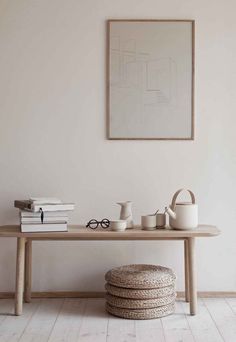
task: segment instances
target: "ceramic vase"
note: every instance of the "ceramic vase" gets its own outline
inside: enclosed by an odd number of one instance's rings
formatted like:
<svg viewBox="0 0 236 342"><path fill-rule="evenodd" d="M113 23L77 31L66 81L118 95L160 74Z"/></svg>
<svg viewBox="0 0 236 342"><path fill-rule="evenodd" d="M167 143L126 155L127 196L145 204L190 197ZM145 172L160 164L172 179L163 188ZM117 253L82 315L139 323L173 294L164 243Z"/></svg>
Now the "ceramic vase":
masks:
<svg viewBox="0 0 236 342"><path fill-rule="evenodd" d="M127 228L133 228L132 208L132 203L131 201L127 201L125 202L117 202L117 204L121 206L120 217L121 220L126 220L127 224Z"/></svg>

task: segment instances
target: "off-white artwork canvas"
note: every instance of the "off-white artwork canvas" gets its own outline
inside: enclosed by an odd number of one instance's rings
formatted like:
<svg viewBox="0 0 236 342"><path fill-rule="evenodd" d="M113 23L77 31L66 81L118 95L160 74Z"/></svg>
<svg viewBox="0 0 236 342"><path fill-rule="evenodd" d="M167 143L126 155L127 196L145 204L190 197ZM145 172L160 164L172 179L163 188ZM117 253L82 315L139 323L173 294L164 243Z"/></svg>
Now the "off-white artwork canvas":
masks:
<svg viewBox="0 0 236 342"><path fill-rule="evenodd" d="M108 25L108 125L108 138L113 139L193 139L193 36L194 24L193 20L185 21L135 21L109 20Z"/></svg>

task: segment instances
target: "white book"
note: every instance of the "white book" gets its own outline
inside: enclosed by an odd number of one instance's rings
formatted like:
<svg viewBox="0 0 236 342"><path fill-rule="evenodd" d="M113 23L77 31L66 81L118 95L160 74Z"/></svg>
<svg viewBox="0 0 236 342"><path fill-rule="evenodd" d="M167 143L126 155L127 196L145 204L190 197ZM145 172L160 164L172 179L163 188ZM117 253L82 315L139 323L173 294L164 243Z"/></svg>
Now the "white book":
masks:
<svg viewBox="0 0 236 342"><path fill-rule="evenodd" d="M65 223L60 223L58 224L21 224L21 232L63 232L68 231L67 224Z"/></svg>
<svg viewBox="0 0 236 342"><path fill-rule="evenodd" d="M67 216L55 217L51 216L53 217L44 217L43 222L43 224L50 223L66 223L68 222L68 218ZM22 217L21 219L21 223L42 223L41 221L41 217Z"/></svg>
<svg viewBox="0 0 236 342"><path fill-rule="evenodd" d="M52 211L70 211L74 210L74 206L75 207L73 203L69 203L55 204L36 204L32 203L32 210L35 212L39 212L41 209L43 212Z"/></svg>
<svg viewBox="0 0 236 342"><path fill-rule="evenodd" d="M45 219L49 217L58 217L56 218L64 217L68 217L68 211L58 211L52 212L54 211L50 211L48 212L44 212L44 217ZM41 218L41 212L32 212L25 210L20 210L20 216L21 218L25 217L30 218L30 217Z"/></svg>
<svg viewBox="0 0 236 342"><path fill-rule="evenodd" d="M29 199L32 203L37 204L60 204L63 202L60 199L56 198L39 197L30 197L30 199Z"/></svg>
<svg viewBox="0 0 236 342"><path fill-rule="evenodd" d="M31 200L15 200L14 202L14 206L22 210L25 210L33 212L39 212L40 210L47 211L69 211L74 210L75 205L73 204L75 203L70 203L50 204L34 204L36 203L29 201Z"/></svg>

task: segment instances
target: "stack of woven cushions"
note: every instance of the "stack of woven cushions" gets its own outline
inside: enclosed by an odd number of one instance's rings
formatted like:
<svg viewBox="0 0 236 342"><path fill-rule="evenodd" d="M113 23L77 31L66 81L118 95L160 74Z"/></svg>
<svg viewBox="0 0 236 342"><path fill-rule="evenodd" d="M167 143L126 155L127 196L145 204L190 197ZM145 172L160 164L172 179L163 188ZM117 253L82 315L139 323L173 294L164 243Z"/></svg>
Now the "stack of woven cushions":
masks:
<svg viewBox="0 0 236 342"><path fill-rule="evenodd" d="M174 273L171 269L157 265L128 265L112 269L106 273L105 278L107 282L105 286L107 292L106 297L106 310L113 315L124 318L135 319L149 319L162 317L170 314L174 312L175 304L175 285L176 277Z"/></svg>

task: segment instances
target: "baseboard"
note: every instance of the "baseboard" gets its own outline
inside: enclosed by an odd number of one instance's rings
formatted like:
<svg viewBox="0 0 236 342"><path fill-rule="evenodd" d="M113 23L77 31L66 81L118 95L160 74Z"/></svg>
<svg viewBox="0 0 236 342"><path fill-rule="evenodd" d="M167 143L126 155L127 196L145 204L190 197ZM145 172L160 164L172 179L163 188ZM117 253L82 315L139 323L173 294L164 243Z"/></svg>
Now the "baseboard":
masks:
<svg viewBox="0 0 236 342"><path fill-rule="evenodd" d="M198 293L198 297L203 298L236 298L236 291L199 291ZM181 298L185 296L185 293L183 292L178 292L177 290L177 297Z"/></svg>
<svg viewBox="0 0 236 342"><path fill-rule="evenodd" d="M105 294L105 292L92 292L70 291L59 291L57 292L54 291L50 292L32 292L32 298L104 298ZM212 291L204 292L206 291L200 292L202 291L198 292L198 297L207 298L218 298L231 297L236 298L236 291L231 292L229 291ZM0 292L0 299L5 299L14 298L14 292ZM184 297L184 292L177 292L177 297L180 298Z"/></svg>
<svg viewBox="0 0 236 342"><path fill-rule="evenodd" d="M105 292L95 292L71 291L54 291L50 292L32 292L31 298L35 298L104 298L105 294ZM3 299L14 298L15 294L14 292L0 292L0 299Z"/></svg>

